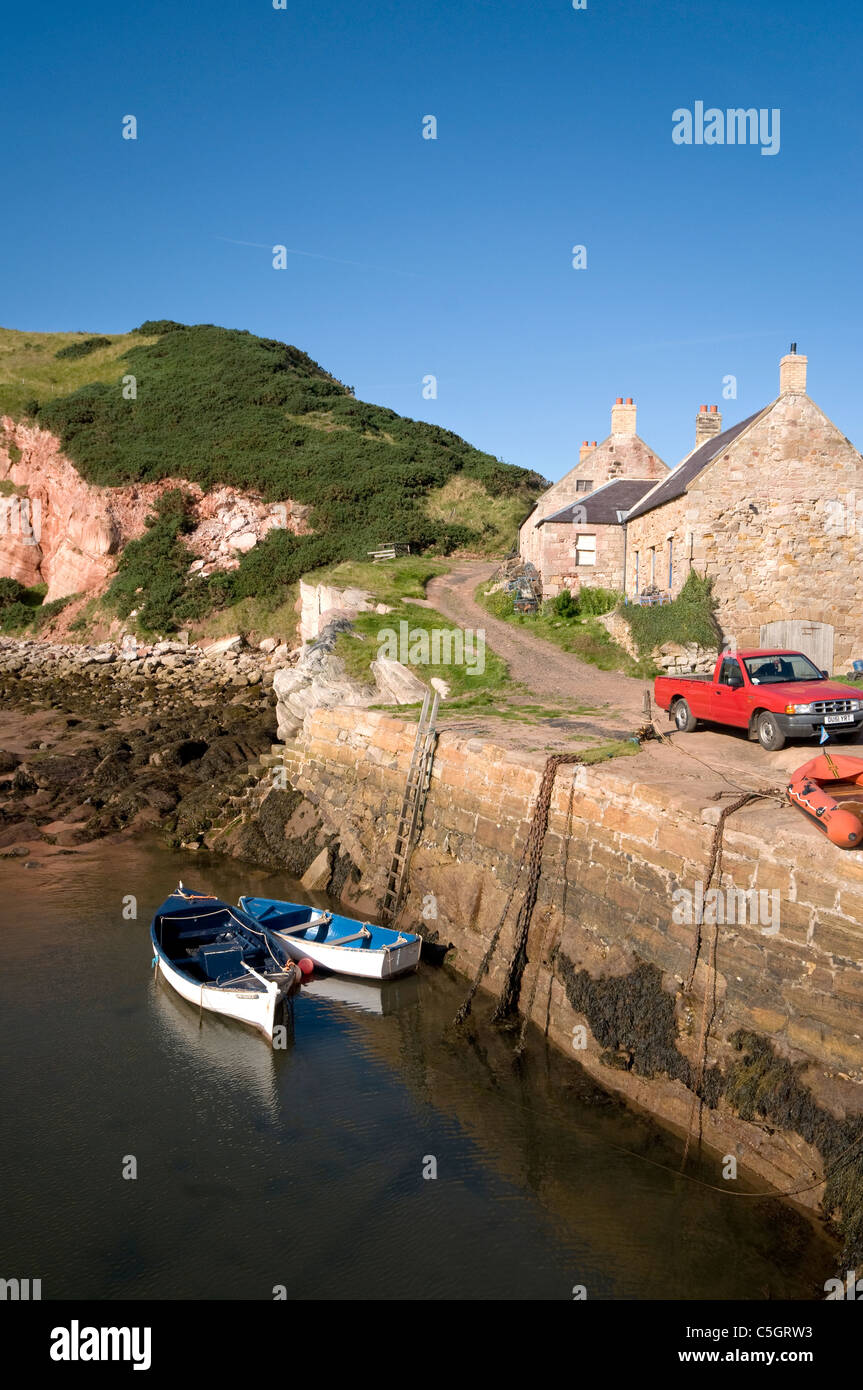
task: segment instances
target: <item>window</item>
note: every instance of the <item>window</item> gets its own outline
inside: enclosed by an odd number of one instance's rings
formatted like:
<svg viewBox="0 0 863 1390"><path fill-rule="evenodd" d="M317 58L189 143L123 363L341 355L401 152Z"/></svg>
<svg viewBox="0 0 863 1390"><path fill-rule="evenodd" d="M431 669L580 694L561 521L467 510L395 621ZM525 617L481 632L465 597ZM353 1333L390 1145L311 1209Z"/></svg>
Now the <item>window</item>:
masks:
<svg viewBox="0 0 863 1390"><path fill-rule="evenodd" d="M576 492L587 493L592 491L593 487L593 480L583 479L576 480Z"/></svg>
<svg viewBox="0 0 863 1390"><path fill-rule="evenodd" d="M743 684L743 679L738 662L734 659L726 658L722 663L719 678L719 683L728 686L738 686Z"/></svg>
<svg viewBox="0 0 863 1390"><path fill-rule="evenodd" d="M575 556L577 565L596 565L596 535L577 535L575 545Z"/></svg>
<svg viewBox="0 0 863 1390"><path fill-rule="evenodd" d="M639 552L635 551L635 562L634 585L636 597L639 594Z"/></svg>
<svg viewBox="0 0 863 1390"><path fill-rule="evenodd" d="M655 587L656 553L656 547L650 547L650 558L651 562L650 571L650 583L652 587Z"/></svg>
<svg viewBox="0 0 863 1390"><path fill-rule="evenodd" d="M800 653L783 652L769 657L745 658L744 664L753 684L785 682L789 681L810 682L824 679L822 673L810 660Z"/></svg>

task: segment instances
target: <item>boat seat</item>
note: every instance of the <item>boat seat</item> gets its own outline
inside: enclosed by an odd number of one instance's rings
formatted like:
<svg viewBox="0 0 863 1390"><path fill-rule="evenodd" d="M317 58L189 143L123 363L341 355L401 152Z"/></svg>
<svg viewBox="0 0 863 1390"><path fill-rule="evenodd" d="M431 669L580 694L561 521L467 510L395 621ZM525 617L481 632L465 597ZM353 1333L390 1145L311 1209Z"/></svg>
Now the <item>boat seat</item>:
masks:
<svg viewBox="0 0 863 1390"><path fill-rule="evenodd" d="M298 926L309 921L311 909L305 908L297 908L289 911L277 913L270 917L269 911L265 914L267 921L278 929L284 929L294 925Z"/></svg>
<svg viewBox="0 0 863 1390"><path fill-rule="evenodd" d="M219 942L202 946L198 951L197 962L207 978L216 982L242 973L242 964L243 952L239 942Z"/></svg>

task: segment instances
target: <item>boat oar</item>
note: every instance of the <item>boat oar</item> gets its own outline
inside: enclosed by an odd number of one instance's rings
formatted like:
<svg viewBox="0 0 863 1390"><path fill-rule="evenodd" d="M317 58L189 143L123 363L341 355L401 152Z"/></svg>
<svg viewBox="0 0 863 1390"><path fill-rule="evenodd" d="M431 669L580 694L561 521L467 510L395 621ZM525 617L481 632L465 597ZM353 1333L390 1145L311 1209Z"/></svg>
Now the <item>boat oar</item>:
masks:
<svg viewBox="0 0 863 1390"><path fill-rule="evenodd" d="M244 961L240 961L242 967L264 985L265 989L269 992L271 988L271 982ZM278 988L273 983L272 988Z"/></svg>

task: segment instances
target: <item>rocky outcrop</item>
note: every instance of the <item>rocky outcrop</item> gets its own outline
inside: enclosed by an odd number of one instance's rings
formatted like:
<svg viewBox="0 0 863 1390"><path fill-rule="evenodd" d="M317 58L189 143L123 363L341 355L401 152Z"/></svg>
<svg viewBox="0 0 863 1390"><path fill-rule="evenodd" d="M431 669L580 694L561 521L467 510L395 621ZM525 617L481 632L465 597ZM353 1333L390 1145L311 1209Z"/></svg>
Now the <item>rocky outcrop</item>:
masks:
<svg viewBox="0 0 863 1390"><path fill-rule="evenodd" d="M274 679L279 739L293 740L313 711L340 706L368 707L373 704L409 705L422 700L428 689L407 667L392 659L379 658L371 663L370 669L375 685L361 683L348 675L344 663L334 650L340 633L351 631L351 621L343 615L332 617L314 642L305 644L295 667L278 671Z"/></svg>
<svg viewBox="0 0 863 1390"><path fill-rule="evenodd" d="M259 496L223 486L205 494L200 487L180 478L167 478L156 483L107 488L87 483L62 452L60 441L48 431L4 417L0 418L0 483L6 483L10 495L0 497L0 574L28 585L47 583L46 602L71 595L101 592L114 571L117 555L127 542L142 535L157 499L166 491L180 486L189 496L197 524L185 539L190 551L190 572L207 575L218 569L236 569L242 556L277 526L299 535L309 531L309 507L290 501L268 504Z"/></svg>
<svg viewBox="0 0 863 1390"><path fill-rule="evenodd" d="M330 623L337 619L353 620L360 612L376 612L383 615L392 611L391 607L383 603L376 602L371 592L355 587L340 588L325 584L311 584L301 579L299 589L299 604L300 614L299 633L303 642L313 642Z"/></svg>
<svg viewBox="0 0 863 1390"><path fill-rule="evenodd" d="M368 706L377 698L374 691L349 677L343 662L335 653L335 645L340 632L350 631L351 624L345 617L332 619L316 642L304 645L295 668L279 670L274 679L279 739L290 739L300 730L308 714L316 709L344 705Z"/></svg>
<svg viewBox="0 0 863 1390"><path fill-rule="evenodd" d="M311 529L307 520L312 507L290 501L279 503L264 503L261 498L224 486L203 495L195 508L199 523L188 539L188 546L194 557L190 564L190 572L206 576L217 570L235 569L239 566L242 555L249 551L273 529L286 529L295 534L307 534Z"/></svg>
<svg viewBox="0 0 863 1390"><path fill-rule="evenodd" d="M391 658L380 657L371 663L371 670L380 694L380 702L400 705L421 702L427 692L427 686L403 664Z"/></svg>

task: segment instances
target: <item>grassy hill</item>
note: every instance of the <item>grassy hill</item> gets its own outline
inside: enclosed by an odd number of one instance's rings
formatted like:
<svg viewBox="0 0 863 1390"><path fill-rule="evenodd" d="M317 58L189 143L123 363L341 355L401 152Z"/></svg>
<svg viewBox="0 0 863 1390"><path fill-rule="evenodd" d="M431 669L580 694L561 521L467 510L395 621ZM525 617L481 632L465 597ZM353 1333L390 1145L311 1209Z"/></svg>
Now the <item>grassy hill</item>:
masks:
<svg viewBox="0 0 863 1390"><path fill-rule="evenodd" d="M465 546L491 552L508 548L544 483L536 473L510 466L478 450L450 431L357 400L351 391L299 349L245 332L208 325L187 326L168 321L148 321L129 335L37 334L0 330L0 412L31 419L56 434L84 478L105 486L180 476L209 488L221 482L259 491L268 500L292 499L312 505L313 536L297 537L277 530L244 558L239 570L188 583L188 557L179 540L189 522L180 497L168 497L146 537L126 547L111 598L127 614L134 598L145 626L165 630L245 599L279 593L310 569L364 556L384 541L409 541L413 550L441 554ZM135 399L125 399L120 380L135 377Z"/></svg>
<svg viewBox="0 0 863 1390"><path fill-rule="evenodd" d="M55 398L67 395L89 382L117 382L124 373L117 359L131 348L155 343L158 338L141 334L101 335L82 333L32 333L0 328L0 415L6 414L18 419L30 414L34 402L46 403ZM104 345L82 354L66 357L58 355L89 341L98 341Z"/></svg>

